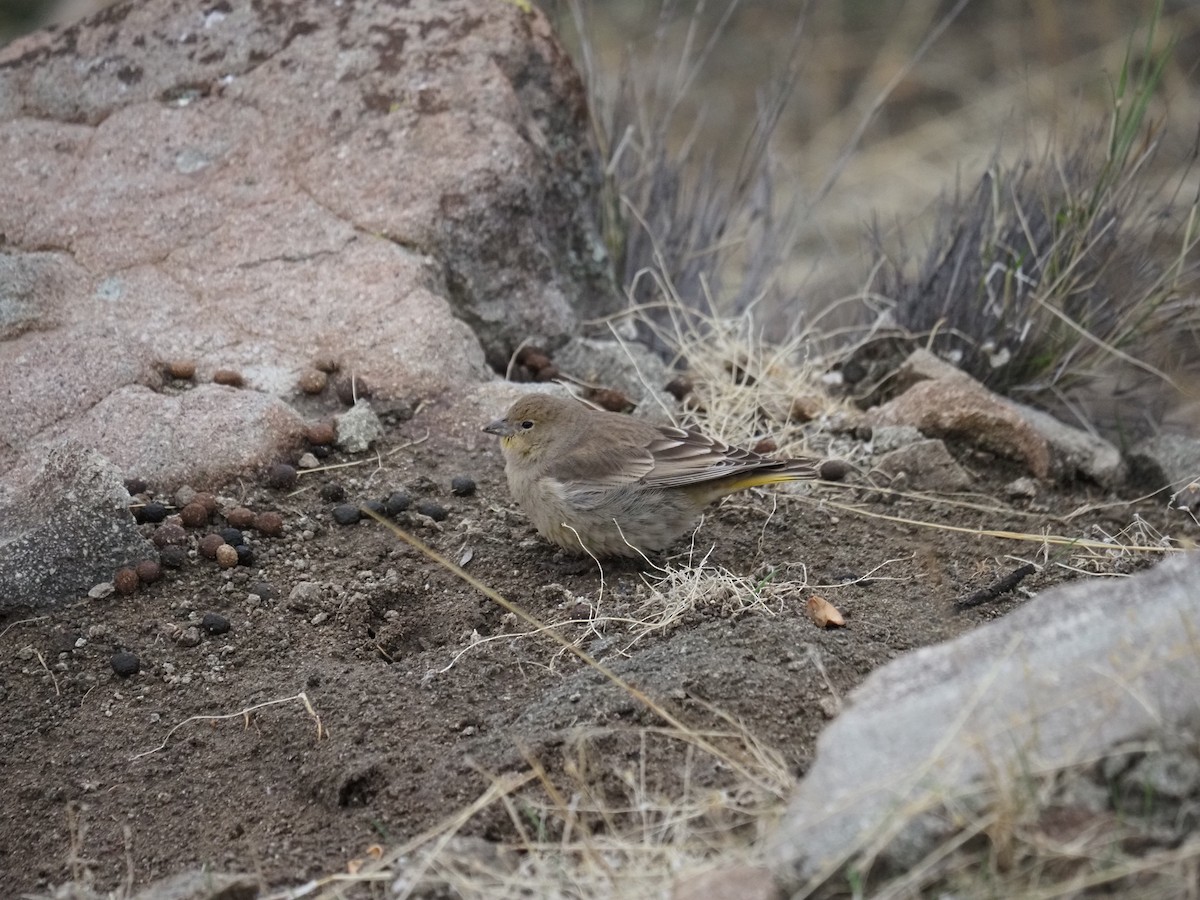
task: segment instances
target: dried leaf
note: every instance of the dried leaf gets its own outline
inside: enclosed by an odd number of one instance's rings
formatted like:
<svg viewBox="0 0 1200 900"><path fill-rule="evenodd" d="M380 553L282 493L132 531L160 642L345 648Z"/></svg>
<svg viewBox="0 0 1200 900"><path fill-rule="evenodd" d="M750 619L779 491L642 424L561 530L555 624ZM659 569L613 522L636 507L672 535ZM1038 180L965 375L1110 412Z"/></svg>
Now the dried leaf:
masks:
<svg viewBox="0 0 1200 900"><path fill-rule="evenodd" d="M818 627L824 628L829 627L841 627L845 626L845 620L839 610L826 600L818 595L812 594L807 601L807 610L810 617Z"/></svg>

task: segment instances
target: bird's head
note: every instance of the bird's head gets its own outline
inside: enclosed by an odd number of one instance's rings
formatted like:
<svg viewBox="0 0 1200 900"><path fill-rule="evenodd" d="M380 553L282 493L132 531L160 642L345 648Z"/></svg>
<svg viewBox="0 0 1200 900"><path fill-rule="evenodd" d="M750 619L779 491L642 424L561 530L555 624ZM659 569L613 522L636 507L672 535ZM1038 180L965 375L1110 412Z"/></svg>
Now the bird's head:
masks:
<svg viewBox="0 0 1200 900"><path fill-rule="evenodd" d="M564 434L570 435L570 423L586 408L578 403L542 394L531 394L515 402L503 416L484 427L483 431L499 436L505 453L528 457L541 457L556 440L561 440Z"/></svg>

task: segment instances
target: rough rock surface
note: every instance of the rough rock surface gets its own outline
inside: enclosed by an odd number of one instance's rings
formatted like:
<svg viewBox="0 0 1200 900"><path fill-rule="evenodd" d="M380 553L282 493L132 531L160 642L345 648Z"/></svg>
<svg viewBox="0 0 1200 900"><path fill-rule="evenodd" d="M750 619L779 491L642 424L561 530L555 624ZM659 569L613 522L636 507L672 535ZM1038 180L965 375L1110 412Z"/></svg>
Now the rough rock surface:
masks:
<svg viewBox="0 0 1200 900"><path fill-rule="evenodd" d="M851 696L849 707L820 735L815 763L806 774L773 841L772 857L777 874L793 888L844 863L871 837L887 847L884 857L899 866L911 865L932 848L948 826L945 807L961 801L983 780L1021 777L1099 757L1125 742L1200 721L1200 658L1191 629L1183 626L1200 618L1200 595L1195 590L1200 558L1191 553L1172 558L1151 571L1129 579L1079 582L1046 592L1008 616L945 644L915 651L873 673Z"/></svg>
<svg viewBox="0 0 1200 900"><path fill-rule="evenodd" d="M878 460L877 468L888 475L898 476L902 473L907 477L909 485L916 490L944 492L963 491L973 483L970 474L960 466L940 440L923 440L888 452Z"/></svg>
<svg viewBox="0 0 1200 900"><path fill-rule="evenodd" d="M128 508L130 499L117 470L97 453L75 447L56 450L24 493L5 510L0 527L0 614L18 608L41 609L84 596L94 584L111 580L115 569L146 559L158 559L156 550L139 532Z"/></svg>
<svg viewBox="0 0 1200 900"><path fill-rule="evenodd" d="M0 454L2 468L67 434L90 446L100 441L83 415L108 399L107 432L132 443L141 419L122 429L120 393L134 385L161 390L163 361L190 358L202 384L220 369L236 370L249 390L290 400L298 375L320 355L367 379L377 394L418 399L486 379L485 352L499 360L530 334L561 341L584 318L604 311L609 295L591 215L598 177L587 148L582 85L541 13L522 4L454 2L203 7L177 0L122 3L80 24L23 38L0 51L0 171L7 173L0 197L0 403L8 414ZM213 408L205 428L241 427L238 415ZM209 467L235 473L247 461L211 453Z"/></svg>

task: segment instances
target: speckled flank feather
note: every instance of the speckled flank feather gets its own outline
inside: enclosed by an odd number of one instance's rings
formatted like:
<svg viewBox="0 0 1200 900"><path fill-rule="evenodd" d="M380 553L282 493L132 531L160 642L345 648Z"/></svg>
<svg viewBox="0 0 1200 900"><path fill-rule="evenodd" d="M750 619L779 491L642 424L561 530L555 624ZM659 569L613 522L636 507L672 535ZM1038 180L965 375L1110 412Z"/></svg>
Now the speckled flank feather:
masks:
<svg viewBox="0 0 1200 900"><path fill-rule="evenodd" d="M656 425L622 415L592 410L574 401L533 394L517 402L506 415L486 429L501 435L510 491L544 538L578 553L582 543L596 556L629 555L663 548L692 528L707 505L729 493L761 485L819 477L814 463L804 460L778 460L728 445L695 430Z"/></svg>

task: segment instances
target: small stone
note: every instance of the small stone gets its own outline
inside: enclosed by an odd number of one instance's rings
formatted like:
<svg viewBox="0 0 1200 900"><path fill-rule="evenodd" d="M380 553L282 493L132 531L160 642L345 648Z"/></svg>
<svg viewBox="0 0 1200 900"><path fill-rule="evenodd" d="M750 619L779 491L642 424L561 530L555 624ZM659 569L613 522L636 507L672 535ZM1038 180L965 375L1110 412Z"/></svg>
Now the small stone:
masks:
<svg viewBox="0 0 1200 900"><path fill-rule="evenodd" d="M326 611L321 611L314 615L310 621L313 626L319 626L325 623L330 618L330 614Z"/></svg>
<svg viewBox="0 0 1200 900"><path fill-rule="evenodd" d="M141 520L143 521L157 524L161 522L167 517L168 513L167 507L163 503L156 501L152 501L141 507Z"/></svg>
<svg viewBox="0 0 1200 900"><path fill-rule="evenodd" d="M330 482L323 485L320 490L320 495L323 501L336 503L343 501L346 496L346 492L344 488L341 484L334 482Z"/></svg>
<svg viewBox="0 0 1200 900"><path fill-rule="evenodd" d="M122 678L126 678L138 673L140 670L140 660L135 654L127 652L118 652L111 658L110 664L115 674Z"/></svg>
<svg viewBox="0 0 1200 900"><path fill-rule="evenodd" d="M228 527L219 529L218 534L223 538L225 542L233 546L245 543L244 535L241 530L233 527Z"/></svg>
<svg viewBox="0 0 1200 900"><path fill-rule="evenodd" d="M843 460L835 459L830 459L822 462L819 466L819 474L821 478L827 481L842 481L850 471L850 465Z"/></svg>
<svg viewBox="0 0 1200 900"><path fill-rule="evenodd" d="M249 592L258 596L264 601L274 599L277 593L273 585L268 582L256 582L250 585Z"/></svg>
<svg viewBox="0 0 1200 900"><path fill-rule="evenodd" d="M197 549L200 554L206 558L211 559L216 559L219 548L228 544L221 535L216 533L211 533L206 535L199 541Z"/></svg>
<svg viewBox="0 0 1200 900"><path fill-rule="evenodd" d="M410 504L410 499L407 494L401 491L396 491L389 495L384 504L384 513L389 517L394 518L408 509Z"/></svg>
<svg viewBox="0 0 1200 900"><path fill-rule="evenodd" d="M186 561L187 557L187 552L185 548L181 546L168 546L160 550L159 559L162 566L173 569L178 569L182 567Z"/></svg>
<svg viewBox="0 0 1200 900"><path fill-rule="evenodd" d="M251 510L243 506L239 506L228 511L225 515L226 520L229 526L238 529L245 529L251 527L255 518L255 513Z"/></svg>
<svg viewBox="0 0 1200 900"><path fill-rule="evenodd" d="M255 558L254 552L252 548L245 544L239 544L234 547L237 558L237 563L239 566L248 567L254 564Z"/></svg>
<svg viewBox="0 0 1200 900"><path fill-rule="evenodd" d="M170 377L181 380L190 380L194 378L196 371L196 363L192 360L184 358L170 360L166 363L165 370Z"/></svg>
<svg viewBox="0 0 1200 900"><path fill-rule="evenodd" d="M173 498L175 506L181 510L190 503L194 502L197 492L189 485L183 485L175 491Z"/></svg>
<svg viewBox="0 0 1200 900"><path fill-rule="evenodd" d="M183 647L196 647L201 641L201 637L199 629L193 625L183 629L176 635L175 639L178 644Z"/></svg>
<svg viewBox="0 0 1200 900"><path fill-rule="evenodd" d="M270 487L278 489L290 489L297 483L298 475L296 468L290 464L278 463L269 468L267 475L267 482Z"/></svg>
<svg viewBox="0 0 1200 900"><path fill-rule="evenodd" d="M219 635L227 633L230 629L230 623L228 619L220 614L210 612L204 614L201 621L201 627L207 632L213 635Z"/></svg>
<svg viewBox="0 0 1200 900"><path fill-rule="evenodd" d="M161 564L155 561L147 559L139 562L135 567L135 571L140 581L145 584L151 584L157 581L161 578Z"/></svg>
<svg viewBox="0 0 1200 900"><path fill-rule="evenodd" d="M92 587L88 592L88 596L93 599L104 599L112 595L115 591L115 585L111 582L102 582Z"/></svg>
<svg viewBox="0 0 1200 900"><path fill-rule="evenodd" d="M665 390L673 396L676 400L681 402L694 391L694 384L690 378L684 375L678 375L665 385Z"/></svg>
<svg viewBox="0 0 1200 900"><path fill-rule="evenodd" d="M115 590L122 595L129 595L141 585L136 570L131 567L124 567L117 570L114 576L113 582Z"/></svg>
<svg viewBox="0 0 1200 900"><path fill-rule="evenodd" d="M360 521L361 517L361 512L356 504L341 504L334 507L331 514L335 522L340 525L351 525Z"/></svg>
<svg viewBox="0 0 1200 900"><path fill-rule="evenodd" d="M259 533L272 537L279 537L283 532L284 521L282 515L276 512L267 511L259 514L254 517L253 526Z"/></svg>
<svg viewBox="0 0 1200 900"><path fill-rule="evenodd" d="M181 546L187 544L187 533L181 525L170 523L165 523L156 528L151 538L152 542L159 548L171 545L177 545Z"/></svg>
<svg viewBox="0 0 1200 900"><path fill-rule="evenodd" d="M304 393L310 395L320 394L327 387L328 375L324 372L318 369L305 369L301 374L298 380L298 387Z"/></svg>
<svg viewBox="0 0 1200 900"><path fill-rule="evenodd" d="M124 486L127 492L132 496L143 493L148 489L148 485L146 481L140 478L132 477L124 480Z"/></svg>
<svg viewBox="0 0 1200 900"><path fill-rule="evenodd" d="M238 388L244 387L244 379L240 372L229 369L220 369L214 372L212 381L217 384Z"/></svg>
<svg viewBox="0 0 1200 900"><path fill-rule="evenodd" d="M472 496L476 491L476 483L472 478L463 475L455 476L451 479L451 489L453 494L460 496Z"/></svg>
<svg viewBox="0 0 1200 900"><path fill-rule="evenodd" d="M209 514L207 509L200 503L192 502L182 507L179 514L182 524L187 527L196 528L204 526L208 521Z"/></svg>
<svg viewBox="0 0 1200 900"><path fill-rule="evenodd" d="M320 461L316 455L312 452L304 452L297 461L297 468L304 470L314 469L320 467Z"/></svg>
<svg viewBox="0 0 1200 900"><path fill-rule="evenodd" d="M215 558L218 564L223 568L232 568L238 565L239 559L237 550L232 546L226 543L222 543L217 549L215 554Z"/></svg>
<svg viewBox="0 0 1200 900"><path fill-rule="evenodd" d="M634 405L630 399L622 392L614 389L604 388L591 390L588 397L591 401L602 409L614 412L625 412L631 409Z"/></svg>
<svg viewBox="0 0 1200 900"><path fill-rule="evenodd" d="M434 501L428 500L423 500L418 503L416 507L417 512L430 518L436 521L442 521L446 519L448 515L447 510L439 504Z"/></svg>
<svg viewBox="0 0 1200 900"><path fill-rule="evenodd" d="M307 441L311 444L319 446L327 446L333 444L336 439L336 431L332 422L322 422L311 425L306 429L305 436Z"/></svg>

